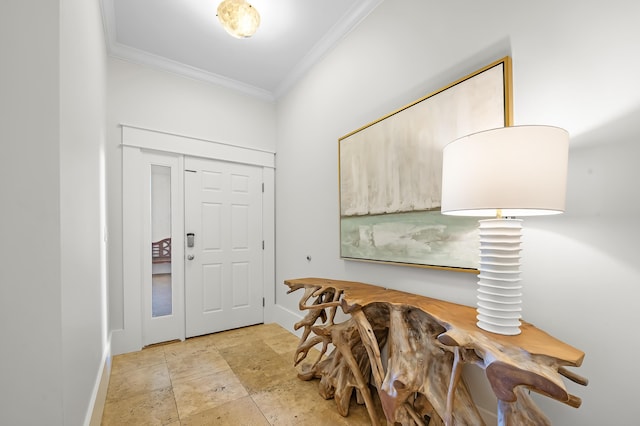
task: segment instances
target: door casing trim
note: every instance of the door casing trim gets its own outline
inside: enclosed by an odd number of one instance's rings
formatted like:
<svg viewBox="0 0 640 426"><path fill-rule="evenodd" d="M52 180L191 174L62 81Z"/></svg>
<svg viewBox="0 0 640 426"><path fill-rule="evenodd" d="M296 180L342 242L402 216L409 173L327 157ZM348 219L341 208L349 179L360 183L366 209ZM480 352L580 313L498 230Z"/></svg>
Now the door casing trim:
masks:
<svg viewBox="0 0 640 426"><path fill-rule="evenodd" d="M143 346L142 303L142 293L140 288L141 266L141 220L142 216L139 187L136 183L143 179L141 167L143 149L185 156L191 156L258 166L263 167L264 192L263 197L263 237L264 241L263 266L263 293L265 298L264 323L272 321L275 302L275 152L197 138L121 124L122 132L122 219L123 223L122 248L123 329L113 330L111 334L113 355L141 350ZM111 281L109 290L118 284Z"/></svg>

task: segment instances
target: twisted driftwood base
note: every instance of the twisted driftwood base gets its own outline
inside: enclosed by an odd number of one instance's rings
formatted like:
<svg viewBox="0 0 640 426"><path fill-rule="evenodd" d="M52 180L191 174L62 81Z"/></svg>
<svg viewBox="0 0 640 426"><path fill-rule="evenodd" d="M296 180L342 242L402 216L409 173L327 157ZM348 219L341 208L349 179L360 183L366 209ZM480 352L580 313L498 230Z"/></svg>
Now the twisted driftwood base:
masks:
<svg viewBox="0 0 640 426"><path fill-rule="evenodd" d="M567 393L562 376L582 385L587 385L587 380L567 370L563 366L580 366L584 353L556 339L527 323L523 323L521 335L505 336L488 333L475 326L475 310L469 307L365 284L315 278L285 280L291 291L305 289L298 308L308 313L294 328L303 328L303 334L295 356L296 366L304 360L312 347L322 344L321 354L313 364L304 366L299 376L303 380L320 379L319 392L324 399L334 398L340 415L347 416L352 395L356 392L357 402L365 404L373 425L379 424L369 384L375 385L388 423L406 425L484 425L462 375L463 363L473 363L483 368L498 400L498 420L500 425L551 425L549 420L523 389L529 389L577 408L581 399ZM351 317L337 324L335 318L338 306ZM380 349L386 347L388 354L385 366ZM335 348L327 355L331 343Z"/></svg>

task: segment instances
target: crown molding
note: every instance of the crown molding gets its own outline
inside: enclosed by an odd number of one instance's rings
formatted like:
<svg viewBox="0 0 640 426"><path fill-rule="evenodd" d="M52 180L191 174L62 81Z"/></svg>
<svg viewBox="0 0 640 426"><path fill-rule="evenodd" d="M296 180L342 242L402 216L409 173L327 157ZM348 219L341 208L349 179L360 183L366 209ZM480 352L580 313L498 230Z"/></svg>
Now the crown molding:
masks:
<svg viewBox="0 0 640 426"><path fill-rule="evenodd" d="M133 48L117 43L115 43L107 48L110 54L114 57L145 65L178 74L187 77L218 85L247 94L260 99L268 101L274 101L275 99L272 93L266 90L226 77L174 61L166 58Z"/></svg>
<svg viewBox="0 0 640 426"><path fill-rule="evenodd" d="M313 47L281 82L272 93L276 99L283 95L296 83L335 46L344 38L384 0L367 0L353 6L330 30L327 34L316 43Z"/></svg>

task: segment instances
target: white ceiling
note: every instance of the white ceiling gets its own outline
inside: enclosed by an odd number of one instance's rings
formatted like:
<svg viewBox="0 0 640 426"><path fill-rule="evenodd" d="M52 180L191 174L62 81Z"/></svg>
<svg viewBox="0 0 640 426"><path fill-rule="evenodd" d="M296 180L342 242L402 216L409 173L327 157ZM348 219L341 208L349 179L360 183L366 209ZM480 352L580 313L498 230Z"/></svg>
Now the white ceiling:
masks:
<svg viewBox="0 0 640 426"><path fill-rule="evenodd" d="M352 29L383 0L248 0L261 14L261 24L256 34L248 39L236 39L227 34L217 20L216 9L221 0L102 0L102 5L107 37L108 50L110 55L223 85L268 100L275 99L281 95L348 32Z"/></svg>

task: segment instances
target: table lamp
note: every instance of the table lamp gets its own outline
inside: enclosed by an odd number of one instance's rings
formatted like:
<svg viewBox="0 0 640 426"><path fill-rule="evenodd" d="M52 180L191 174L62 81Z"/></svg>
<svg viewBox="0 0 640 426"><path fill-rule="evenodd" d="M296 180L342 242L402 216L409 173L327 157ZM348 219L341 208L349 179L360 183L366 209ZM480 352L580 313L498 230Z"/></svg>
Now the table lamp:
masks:
<svg viewBox="0 0 640 426"><path fill-rule="evenodd" d="M554 126L513 126L482 131L462 137L446 145L443 151L442 197L441 212L447 215L489 217L493 219L479 220L480 256L477 296L477 326L486 331L506 335L520 334L521 302L520 252L521 248L522 220L514 217L558 214L564 212L566 188L569 134L564 130Z"/></svg>

